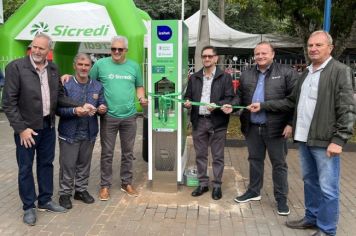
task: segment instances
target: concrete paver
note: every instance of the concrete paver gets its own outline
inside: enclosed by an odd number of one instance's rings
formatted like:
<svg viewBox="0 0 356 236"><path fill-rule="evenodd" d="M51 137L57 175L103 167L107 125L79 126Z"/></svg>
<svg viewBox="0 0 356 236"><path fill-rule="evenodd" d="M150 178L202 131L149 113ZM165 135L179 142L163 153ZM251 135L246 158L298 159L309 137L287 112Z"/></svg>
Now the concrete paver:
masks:
<svg viewBox="0 0 356 236"><path fill-rule="evenodd" d="M224 235L271 235L275 236L304 235L310 235L314 230L293 230L285 227L284 223L287 218L296 218L304 215L303 198L303 185L300 175L300 170L297 150L291 148L288 155L289 175L289 193L288 202L291 209L291 216L285 217L277 215L273 192L271 169L271 165L267 157L265 164L264 184L261 201L241 204L237 204L232 200L238 195L244 193L248 184L248 172L247 151L246 147L225 147L225 169L223 179L223 198L218 201L211 200L211 191L200 197L194 199L190 194L194 188L180 186L178 193L164 193L152 192L147 181L147 164L142 160L141 150L142 136L141 132L142 120L138 119L138 132L135 145L134 178L134 185L140 193L140 197L134 198L128 196L120 190L119 166L120 151L116 149L113 164L113 182L110 201L99 201L97 194L99 189L100 167L100 145L98 140L95 146L92 163L89 191L97 199L94 204L87 205L79 201L73 200L73 208L67 214L56 214L39 211L37 225L32 227L22 224L22 206L18 195L17 182L17 168L12 130L3 113L0 113L0 147L1 155L0 178L0 235L61 235L65 236L76 235L122 235L126 236L133 235ZM355 152L345 152L342 156L341 192L340 219L338 235L355 235L356 229L356 209ZM58 149L55 162L54 200L58 202ZM188 155L190 156L189 165L194 165L194 150L189 138ZM121 144L117 140L117 148Z"/></svg>

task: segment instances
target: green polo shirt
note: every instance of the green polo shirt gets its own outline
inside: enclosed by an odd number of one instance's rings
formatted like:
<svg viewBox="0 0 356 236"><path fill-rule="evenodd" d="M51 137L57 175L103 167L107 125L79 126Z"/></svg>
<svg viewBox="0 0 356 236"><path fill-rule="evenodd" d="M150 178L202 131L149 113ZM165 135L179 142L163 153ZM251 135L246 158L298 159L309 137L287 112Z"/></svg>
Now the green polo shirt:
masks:
<svg viewBox="0 0 356 236"><path fill-rule="evenodd" d="M138 64L132 60L126 59L125 63L119 64L114 62L111 57L107 57L99 60L94 64L90 72L90 77L99 81L102 83L104 90L104 94L108 107L108 115L118 118L127 118L136 114L135 98L136 92L136 87L143 87L143 81L140 68Z"/></svg>

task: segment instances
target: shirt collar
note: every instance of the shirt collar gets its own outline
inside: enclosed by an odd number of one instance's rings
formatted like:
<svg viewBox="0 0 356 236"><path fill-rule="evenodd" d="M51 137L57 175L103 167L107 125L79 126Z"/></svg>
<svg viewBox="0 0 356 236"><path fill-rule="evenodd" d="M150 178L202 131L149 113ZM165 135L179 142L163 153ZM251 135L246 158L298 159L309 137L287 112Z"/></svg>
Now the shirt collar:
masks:
<svg viewBox="0 0 356 236"><path fill-rule="evenodd" d="M260 71L258 64L257 63L256 68L259 73L265 74L270 68L272 64L268 65L265 71L265 72Z"/></svg>
<svg viewBox="0 0 356 236"><path fill-rule="evenodd" d="M212 72L211 76L208 78L214 78L216 71L216 66ZM205 67L203 70L203 77L207 77L205 71Z"/></svg>
<svg viewBox="0 0 356 236"><path fill-rule="evenodd" d="M332 58L332 56L330 56L327 60L323 62L319 68L317 70L313 71L313 64L311 64L307 67L309 71L314 73L315 72L321 70L323 70L328 63Z"/></svg>

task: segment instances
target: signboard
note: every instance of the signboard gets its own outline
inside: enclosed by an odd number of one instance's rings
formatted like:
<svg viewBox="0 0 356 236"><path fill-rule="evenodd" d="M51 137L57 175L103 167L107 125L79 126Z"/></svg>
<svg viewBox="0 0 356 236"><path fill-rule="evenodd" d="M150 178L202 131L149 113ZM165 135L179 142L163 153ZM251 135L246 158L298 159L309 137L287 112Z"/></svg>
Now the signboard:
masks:
<svg viewBox="0 0 356 236"><path fill-rule="evenodd" d="M16 39L21 40L32 40L35 35L41 32L50 35L53 41L70 42L110 42L111 38L117 34L107 11L104 6L87 2L64 4L48 6L44 7L36 17L17 35Z"/></svg>

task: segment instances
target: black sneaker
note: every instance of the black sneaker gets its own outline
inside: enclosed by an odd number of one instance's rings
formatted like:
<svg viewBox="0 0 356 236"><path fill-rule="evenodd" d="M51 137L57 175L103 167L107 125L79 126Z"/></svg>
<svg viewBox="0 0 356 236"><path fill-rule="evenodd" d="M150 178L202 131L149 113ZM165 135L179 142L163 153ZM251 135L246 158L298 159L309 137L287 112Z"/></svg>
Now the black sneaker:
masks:
<svg viewBox="0 0 356 236"><path fill-rule="evenodd" d="M254 193L251 191L247 190L243 195L239 196L238 196L233 200L238 203L243 203L251 201L257 201L261 200L261 196L258 194Z"/></svg>
<svg viewBox="0 0 356 236"><path fill-rule="evenodd" d="M290 214L290 210L288 205L287 204L287 200L281 200L277 201L277 212L279 215L286 216Z"/></svg>
<svg viewBox="0 0 356 236"><path fill-rule="evenodd" d="M67 209L71 209L72 207L72 203L70 199L71 196L69 195L60 195L59 200L59 205Z"/></svg>
<svg viewBox="0 0 356 236"><path fill-rule="evenodd" d="M90 204L95 202L94 198L90 195L87 191L79 192L76 191L74 195L74 199L76 200L80 200L87 204Z"/></svg>

